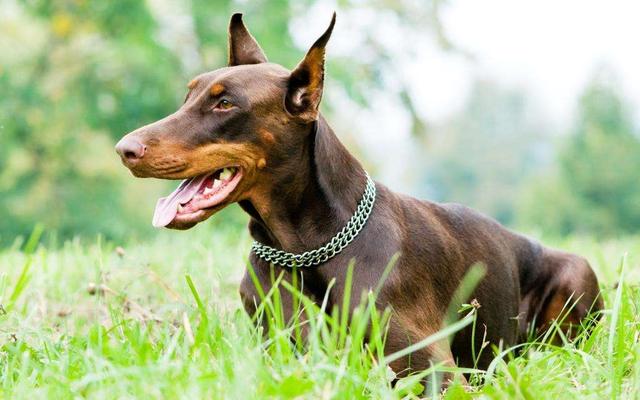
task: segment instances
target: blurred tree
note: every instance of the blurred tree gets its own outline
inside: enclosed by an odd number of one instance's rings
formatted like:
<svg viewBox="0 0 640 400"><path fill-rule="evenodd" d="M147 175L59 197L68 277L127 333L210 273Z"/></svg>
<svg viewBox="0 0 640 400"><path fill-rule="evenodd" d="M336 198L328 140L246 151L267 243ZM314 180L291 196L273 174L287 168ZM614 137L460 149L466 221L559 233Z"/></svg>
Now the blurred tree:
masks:
<svg viewBox="0 0 640 400"><path fill-rule="evenodd" d="M102 233L111 237L125 235L128 229L122 222L138 214L139 207L127 207L127 185L123 180L112 149L114 139L145 121L168 112L174 107L182 85L167 78L178 73L178 63L172 54L153 40L155 24L143 0L129 0L116 2L24 1L16 10L18 17L3 24L3 32L14 36L17 55L2 58L0 73L0 90L8 95L0 97L0 109L2 113L2 149L0 155L0 214L0 235L5 239L28 232L37 221L68 236L78 233ZM31 29L20 30L25 25Z"/></svg>
<svg viewBox="0 0 640 400"><path fill-rule="evenodd" d="M495 217L502 222L509 224L513 222L518 187L544 160L544 155L550 152L545 148L548 140L542 133L547 131L534 117L533 108L521 91L504 88L489 80L480 80L475 83L467 102L461 111L453 116L430 136L426 145L425 172L430 197L439 201L458 202L475 208Z"/></svg>
<svg viewBox="0 0 640 400"><path fill-rule="evenodd" d="M556 167L547 174L537 177L534 183L525 191L521 205L521 222L525 224L560 234L575 232L602 235L615 235L640 232L640 140L634 129L630 114L608 72L604 71L598 74L587 87L580 99L577 120L572 133L561 147Z"/></svg>

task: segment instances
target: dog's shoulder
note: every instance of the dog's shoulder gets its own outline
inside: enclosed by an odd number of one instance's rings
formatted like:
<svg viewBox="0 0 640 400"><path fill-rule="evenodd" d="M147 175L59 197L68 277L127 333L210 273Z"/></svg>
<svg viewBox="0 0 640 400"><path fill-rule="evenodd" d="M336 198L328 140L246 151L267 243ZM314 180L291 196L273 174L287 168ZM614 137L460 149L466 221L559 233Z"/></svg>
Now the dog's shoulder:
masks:
<svg viewBox="0 0 640 400"><path fill-rule="evenodd" d="M473 224L491 226L497 229L505 229L499 222L483 213L462 204L456 203L432 203L442 216L447 218L453 225L459 226Z"/></svg>
<svg viewBox="0 0 640 400"><path fill-rule="evenodd" d="M423 200L419 202L422 204L422 212L425 216L424 219L432 224L437 224L442 229L446 231L448 235L461 239L473 239L474 241L480 238L489 239L503 239L507 237L511 237L513 233L493 218L467 206L457 203L438 203Z"/></svg>
<svg viewBox="0 0 640 400"><path fill-rule="evenodd" d="M485 226L488 228L501 229L505 229L499 222L484 214L464 205L457 203L440 203L427 200L419 199L403 194L397 194L398 203L403 210L404 214L418 221L426 221L456 230L460 230L470 226Z"/></svg>

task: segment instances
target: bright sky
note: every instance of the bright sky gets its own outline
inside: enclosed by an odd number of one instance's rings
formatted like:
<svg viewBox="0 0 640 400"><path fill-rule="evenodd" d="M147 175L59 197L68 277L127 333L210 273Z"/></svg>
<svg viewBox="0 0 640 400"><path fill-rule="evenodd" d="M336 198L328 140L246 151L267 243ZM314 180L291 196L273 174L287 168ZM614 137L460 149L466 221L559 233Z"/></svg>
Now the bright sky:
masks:
<svg viewBox="0 0 640 400"><path fill-rule="evenodd" d="M470 79L477 73L485 74L509 85L523 88L530 93L552 121L564 125L570 122L577 97L598 66L605 64L613 69L619 76L618 82L635 110L640 104L640 2L626 0L528 0L452 0L444 9L444 21L446 33L450 40L477 57L475 65L436 51L416 60L411 67L413 71L430 68L429 78L420 80L417 99L421 99L421 111L438 116L448 113L460 104L466 93Z"/></svg>

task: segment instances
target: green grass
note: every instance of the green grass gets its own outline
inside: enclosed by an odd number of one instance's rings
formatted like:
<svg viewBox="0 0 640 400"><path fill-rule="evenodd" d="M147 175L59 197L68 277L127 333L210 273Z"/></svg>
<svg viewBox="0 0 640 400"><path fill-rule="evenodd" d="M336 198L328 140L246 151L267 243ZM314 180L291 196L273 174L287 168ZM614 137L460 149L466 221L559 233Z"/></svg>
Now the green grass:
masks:
<svg viewBox="0 0 640 400"><path fill-rule="evenodd" d="M277 296L270 292L261 313L272 322L265 336L242 310L236 288L242 275L250 241L245 231L214 224L188 232L163 232L154 240L117 249L113 243L71 241L58 246L21 243L0 252L0 376L0 398L220 398L243 399L270 398L416 398L421 377L434 371L403 379L392 388L392 373L386 368L382 354L386 313L372 308L373 294L366 298L351 322L335 311L326 317L321 308L298 296L300 307L307 305L309 338L305 347L288 339L300 334L300 325L283 322ZM574 238L552 243L590 258L604 289L607 313L589 338L558 347L540 341L526 346L523 356L496 358L489 373L473 373L471 389L455 384L444 394L445 398L536 399L635 398L640 391L640 320L637 309L640 299L638 291L640 238L628 238L600 243L592 240ZM375 338L364 346L363 339L367 324L371 323ZM463 318L458 325L473 322Z"/></svg>

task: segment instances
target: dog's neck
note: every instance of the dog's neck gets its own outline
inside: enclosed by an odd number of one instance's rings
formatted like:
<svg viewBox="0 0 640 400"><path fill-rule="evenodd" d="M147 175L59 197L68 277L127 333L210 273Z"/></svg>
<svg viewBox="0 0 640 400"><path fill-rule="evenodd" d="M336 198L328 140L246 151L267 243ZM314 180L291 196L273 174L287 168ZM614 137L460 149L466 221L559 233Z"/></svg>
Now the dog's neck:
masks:
<svg viewBox="0 0 640 400"><path fill-rule="evenodd" d="M342 144L321 115L308 135L303 148L294 158L295 162L281 168L287 172L275 174L274 183L250 200L241 202L241 206L252 218L249 226L251 234L255 240L267 245L290 252L298 253L314 249L326 243L344 226L355 211L363 195L366 182L366 173L360 164Z"/></svg>

